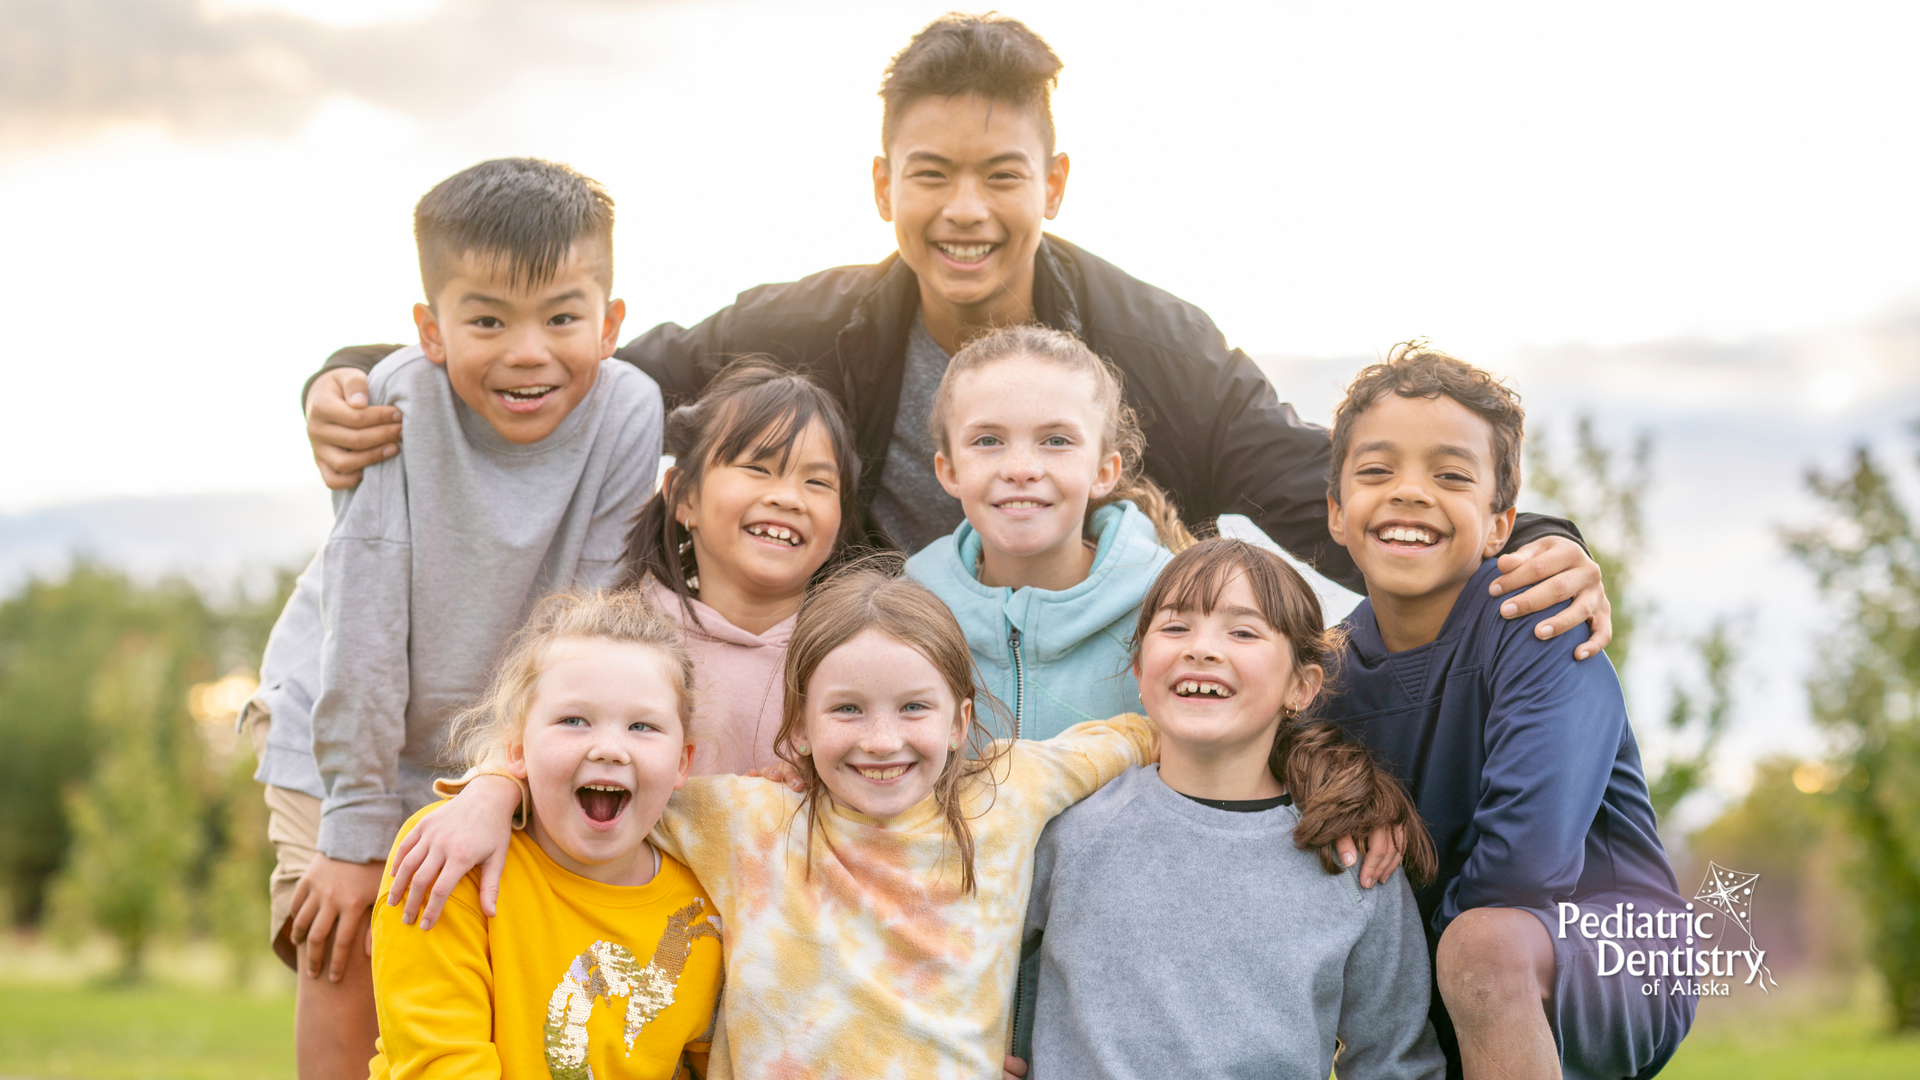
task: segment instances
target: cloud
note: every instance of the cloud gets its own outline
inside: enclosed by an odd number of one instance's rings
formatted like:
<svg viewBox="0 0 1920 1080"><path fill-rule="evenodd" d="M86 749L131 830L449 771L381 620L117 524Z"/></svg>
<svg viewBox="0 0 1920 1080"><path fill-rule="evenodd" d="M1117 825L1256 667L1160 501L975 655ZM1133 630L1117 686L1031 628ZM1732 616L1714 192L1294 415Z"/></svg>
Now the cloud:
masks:
<svg viewBox="0 0 1920 1080"><path fill-rule="evenodd" d="M617 58L592 31L601 18L649 0L450 0L425 19L352 28L333 27L275 12L221 13L196 0L9 0L0 6L0 147L53 142L124 124L158 126L176 135L198 138L287 133L327 98L343 94L419 116L451 113L485 97L514 75L535 67L604 66Z"/></svg>

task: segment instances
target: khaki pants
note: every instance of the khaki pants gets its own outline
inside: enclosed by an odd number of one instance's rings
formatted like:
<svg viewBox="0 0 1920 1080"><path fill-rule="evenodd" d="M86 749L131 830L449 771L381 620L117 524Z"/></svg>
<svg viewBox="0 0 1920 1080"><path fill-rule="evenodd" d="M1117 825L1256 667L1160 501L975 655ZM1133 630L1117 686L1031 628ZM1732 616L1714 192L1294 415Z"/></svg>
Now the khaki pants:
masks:
<svg viewBox="0 0 1920 1080"><path fill-rule="evenodd" d="M290 938L292 897L299 882L317 854L317 838L321 814L321 801L302 792L263 784L265 802L268 809L268 837L276 852L276 864L269 880L270 919L269 934L274 952L291 969L296 968L297 950ZM250 704L247 725L256 756L263 758L271 720L269 712L256 700Z"/></svg>

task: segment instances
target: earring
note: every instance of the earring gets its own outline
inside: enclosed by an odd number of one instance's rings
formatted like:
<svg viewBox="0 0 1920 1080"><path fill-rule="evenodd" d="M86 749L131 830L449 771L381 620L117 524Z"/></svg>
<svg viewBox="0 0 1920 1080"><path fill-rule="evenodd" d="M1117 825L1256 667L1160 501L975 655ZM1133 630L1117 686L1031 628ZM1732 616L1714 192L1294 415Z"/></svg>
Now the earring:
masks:
<svg viewBox="0 0 1920 1080"><path fill-rule="evenodd" d="M810 756L810 745L804 741L799 741L794 744L795 750L802 756Z"/></svg>
<svg viewBox="0 0 1920 1080"><path fill-rule="evenodd" d="M957 751L960 745L960 741L958 737L953 737L950 741L949 747L950 751Z"/></svg>

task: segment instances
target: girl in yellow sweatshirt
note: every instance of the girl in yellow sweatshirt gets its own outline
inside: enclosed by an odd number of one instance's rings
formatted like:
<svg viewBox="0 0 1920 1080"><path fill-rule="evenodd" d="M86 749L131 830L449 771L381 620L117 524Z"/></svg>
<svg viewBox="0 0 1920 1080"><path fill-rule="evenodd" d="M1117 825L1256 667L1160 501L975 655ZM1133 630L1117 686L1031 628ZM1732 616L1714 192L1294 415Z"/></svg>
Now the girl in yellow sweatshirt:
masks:
<svg viewBox="0 0 1920 1080"><path fill-rule="evenodd" d="M1085 723L1047 741L990 742L976 723L973 670L965 636L945 605L919 584L869 567L844 572L814 592L800 609L787 660L785 707L775 749L799 772L803 792L747 776L697 776L668 804L652 839L691 868L712 897L725 928L726 992L712 1048L712 1076L776 1080L812 1078L982 1078L1001 1075L1034 847L1047 821L1126 769L1153 760L1153 732L1143 716ZM446 848L485 858L487 837L504 833L516 793L499 781L484 781L448 808L472 823L440 834L467 838ZM412 858L437 872L447 853L414 851Z"/></svg>
<svg viewBox="0 0 1920 1080"><path fill-rule="evenodd" d="M535 611L482 702L461 719L472 760L494 760L530 791L531 822L510 840L496 918L483 914L474 877L459 878L433 934L404 926L399 908L375 905L373 975L381 1036L371 1067L372 1080L419 1077L666 1080L685 1075L685 1063L704 1073L721 976L721 919L689 869L646 840L670 795L687 781L694 745L688 739L693 669L673 622L638 590L550 597ZM431 806L402 828L403 841Z"/></svg>

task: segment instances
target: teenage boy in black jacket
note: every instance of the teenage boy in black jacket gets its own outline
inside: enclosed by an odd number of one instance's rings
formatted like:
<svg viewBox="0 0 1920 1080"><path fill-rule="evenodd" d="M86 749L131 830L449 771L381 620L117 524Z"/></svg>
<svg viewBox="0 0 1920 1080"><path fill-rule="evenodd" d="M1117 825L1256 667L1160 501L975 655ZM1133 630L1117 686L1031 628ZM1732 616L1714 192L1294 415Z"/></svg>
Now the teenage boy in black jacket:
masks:
<svg viewBox="0 0 1920 1080"><path fill-rule="evenodd" d="M963 515L934 479L927 413L948 357L981 329L1032 321L1076 334L1118 367L1147 439L1146 472L1175 498L1189 522L1243 513L1283 547L1356 592L1365 587L1347 552L1328 537L1322 499L1329 452L1326 430L1302 421L1243 352L1231 348L1204 312L1041 230L1063 200L1070 160L1056 151L1049 98L1061 61L1036 34L1012 18L948 15L925 27L892 62L883 78L883 155L873 163L874 195L881 216L895 224L899 252L875 265L835 268L796 282L759 286L693 328L663 323L616 352L654 378L670 402L692 398L731 357L758 352L810 372L844 401L855 427L863 467L858 503L867 539L914 551L956 527ZM1593 633L1578 655L1597 653L1610 637L1610 615L1597 567L1586 555L1570 522L1521 514L1495 595L1545 580L1502 608L1512 618L1572 599L1568 609L1538 629L1546 637L1591 620ZM399 429L395 410L362 408L363 376L392 346L341 349L308 388L309 436L329 487L353 487L361 468L394 452Z"/></svg>

